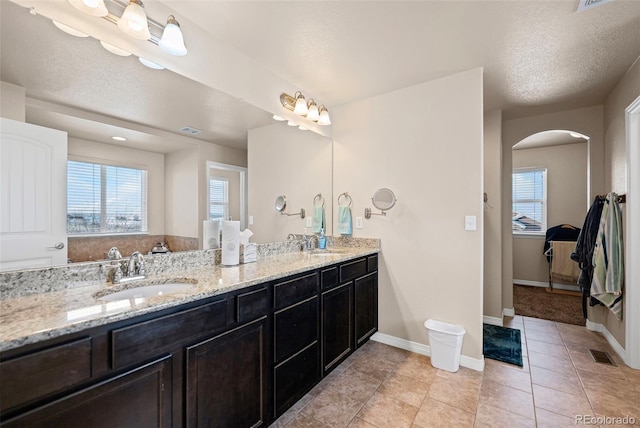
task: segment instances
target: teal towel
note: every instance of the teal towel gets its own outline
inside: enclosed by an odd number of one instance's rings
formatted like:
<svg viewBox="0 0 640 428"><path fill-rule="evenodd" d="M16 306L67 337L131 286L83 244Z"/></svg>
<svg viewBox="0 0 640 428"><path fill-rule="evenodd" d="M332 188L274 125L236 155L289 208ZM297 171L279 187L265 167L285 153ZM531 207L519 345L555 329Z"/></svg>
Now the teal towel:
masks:
<svg viewBox="0 0 640 428"><path fill-rule="evenodd" d="M352 218L351 211L349 206L340 206L339 208L338 219L337 232L342 235L352 235Z"/></svg>
<svg viewBox="0 0 640 428"><path fill-rule="evenodd" d="M325 229L325 214L323 206L316 206L314 209L313 221L312 226L312 233L320 233L321 229Z"/></svg>

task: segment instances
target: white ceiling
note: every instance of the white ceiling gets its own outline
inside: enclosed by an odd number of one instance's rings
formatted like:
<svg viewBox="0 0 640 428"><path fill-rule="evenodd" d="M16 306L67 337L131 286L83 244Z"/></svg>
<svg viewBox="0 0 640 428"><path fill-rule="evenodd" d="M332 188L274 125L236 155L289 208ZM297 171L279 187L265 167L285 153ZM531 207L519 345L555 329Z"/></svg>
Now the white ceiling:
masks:
<svg viewBox="0 0 640 428"><path fill-rule="evenodd" d="M582 12L576 12L578 0L464 1L240 1L162 0L182 21L199 27L221 42L235 48L331 107L373 96L476 67L484 67L484 88L485 110L502 109L505 119L600 104L640 54L640 0L619 0ZM202 139L236 147L246 147L246 130L272 122L269 114L235 98L166 71L147 70L133 57L117 58L103 50L95 39L78 39L61 33L46 19L29 15L26 10L2 0L1 79L27 88L27 96L67 105L171 132L187 124L204 130Z"/></svg>

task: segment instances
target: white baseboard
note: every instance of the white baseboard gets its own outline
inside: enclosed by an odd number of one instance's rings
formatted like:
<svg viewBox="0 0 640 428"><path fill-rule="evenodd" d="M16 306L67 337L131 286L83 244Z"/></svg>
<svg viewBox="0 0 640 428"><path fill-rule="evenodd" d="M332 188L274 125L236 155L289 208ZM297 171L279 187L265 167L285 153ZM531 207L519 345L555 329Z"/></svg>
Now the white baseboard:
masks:
<svg viewBox="0 0 640 428"><path fill-rule="evenodd" d="M372 340L392 346L412 352L427 356L431 356L430 347L426 345L378 332L377 332L370 338ZM478 359L462 355L461 354L460 365L477 371L484 371L484 358Z"/></svg>
<svg viewBox="0 0 640 428"><path fill-rule="evenodd" d="M515 317L515 309L513 308L503 308L503 316L511 317Z"/></svg>
<svg viewBox="0 0 640 428"><path fill-rule="evenodd" d="M503 327L503 320L504 319L495 317L487 316L483 316L483 323L486 324L494 325Z"/></svg>
<svg viewBox="0 0 640 428"><path fill-rule="evenodd" d="M514 279L513 282L515 284L529 286L541 287L548 288L549 286L549 282L532 281L528 280ZM580 291L580 287L576 285L561 284L553 283L553 288L555 289L571 291Z"/></svg>
<svg viewBox="0 0 640 428"><path fill-rule="evenodd" d="M626 353L625 349L621 346L613 336L603 324L599 323L592 322L587 319L586 322L586 328L589 330L602 333L603 335L614 350L620 357L623 361L627 361Z"/></svg>

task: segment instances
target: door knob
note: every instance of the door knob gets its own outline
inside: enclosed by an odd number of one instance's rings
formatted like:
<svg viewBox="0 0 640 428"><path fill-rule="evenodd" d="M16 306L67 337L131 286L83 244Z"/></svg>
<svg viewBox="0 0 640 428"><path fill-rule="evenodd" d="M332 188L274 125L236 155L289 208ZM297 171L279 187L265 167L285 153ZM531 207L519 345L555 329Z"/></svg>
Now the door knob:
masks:
<svg viewBox="0 0 640 428"><path fill-rule="evenodd" d="M50 247L45 247L48 249L55 249L60 250L64 248L65 246L63 242L59 242L54 245L56 246Z"/></svg>

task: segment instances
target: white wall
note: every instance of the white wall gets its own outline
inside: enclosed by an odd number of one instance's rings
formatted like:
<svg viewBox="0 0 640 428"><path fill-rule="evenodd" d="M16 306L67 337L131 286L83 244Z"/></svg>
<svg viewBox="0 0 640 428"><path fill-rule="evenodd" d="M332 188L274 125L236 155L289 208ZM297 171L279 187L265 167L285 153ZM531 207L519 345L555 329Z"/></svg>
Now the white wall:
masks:
<svg viewBox="0 0 640 428"><path fill-rule="evenodd" d="M198 148L195 147L165 154L165 235L198 238L201 227L201 217L205 214L200 214L199 205L199 187Z"/></svg>
<svg viewBox="0 0 640 428"><path fill-rule="evenodd" d="M165 180L164 155L115 145L101 143L70 137L68 141L68 154L70 159L102 162L107 161L113 165L146 169L147 176L148 230L149 235L161 235L165 233Z"/></svg>
<svg viewBox="0 0 640 428"><path fill-rule="evenodd" d="M501 208L501 181L502 165L501 140L502 114L499 110L484 113L484 191L487 195L487 201L484 205L484 287L484 304L483 315L502 319L502 280L501 259L502 255L501 222L502 215Z"/></svg>
<svg viewBox="0 0 640 428"><path fill-rule="evenodd" d="M512 172L512 149L514 145L529 135L548 130L570 130L589 136L588 153L589 168L590 172L588 181L590 185L589 200L593 200L595 195L604 193L604 168L603 155L604 151L603 132L603 107L599 105L584 108L504 121L502 129L503 158L502 191L502 240L503 244L502 259L503 294L503 304L506 309L513 309L513 247L511 218Z"/></svg>
<svg viewBox="0 0 640 428"><path fill-rule="evenodd" d="M0 117L2 117L18 121L25 122L26 113L25 102L26 98L25 97L26 92L24 87L12 84L0 80Z"/></svg>
<svg viewBox="0 0 640 428"><path fill-rule="evenodd" d="M370 198L378 188L387 187L394 191L398 199L396 206L384 217L377 216L365 221L364 229L354 229L354 236L381 238L383 252L379 265L379 332L414 342L428 343L423 321L431 318L459 324L466 328L462 354L479 360L482 356L483 208L483 142L482 69L474 69L444 78L334 108L332 112L334 143L334 196L346 191L353 197L353 216L362 216L365 208L371 206ZM464 215L477 216L477 231L464 231Z"/></svg>
<svg viewBox="0 0 640 428"><path fill-rule="evenodd" d="M253 216L254 224L248 227L254 232L253 241L258 242L284 241L289 233L300 234L305 232L305 221L298 216L284 216L277 213L274 208L275 200L281 193L287 197L286 213L298 213L302 207L310 219L313 215L313 199L316 194L323 193L325 200L326 235L330 235L332 230L332 143L330 139L311 132L303 131L280 122L273 125L250 130L248 138L248 216ZM307 233L311 233L311 228L307 228Z"/></svg>
<svg viewBox="0 0 640 428"><path fill-rule="evenodd" d="M513 169L528 167L547 167L547 208L548 228L561 224L570 224L580 228L582 227L590 200L587 196L587 142L582 143L526 149L513 150L512 157ZM513 279L548 283L548 262L543 254L544 236L524 236L513 235Z"/></svg>

